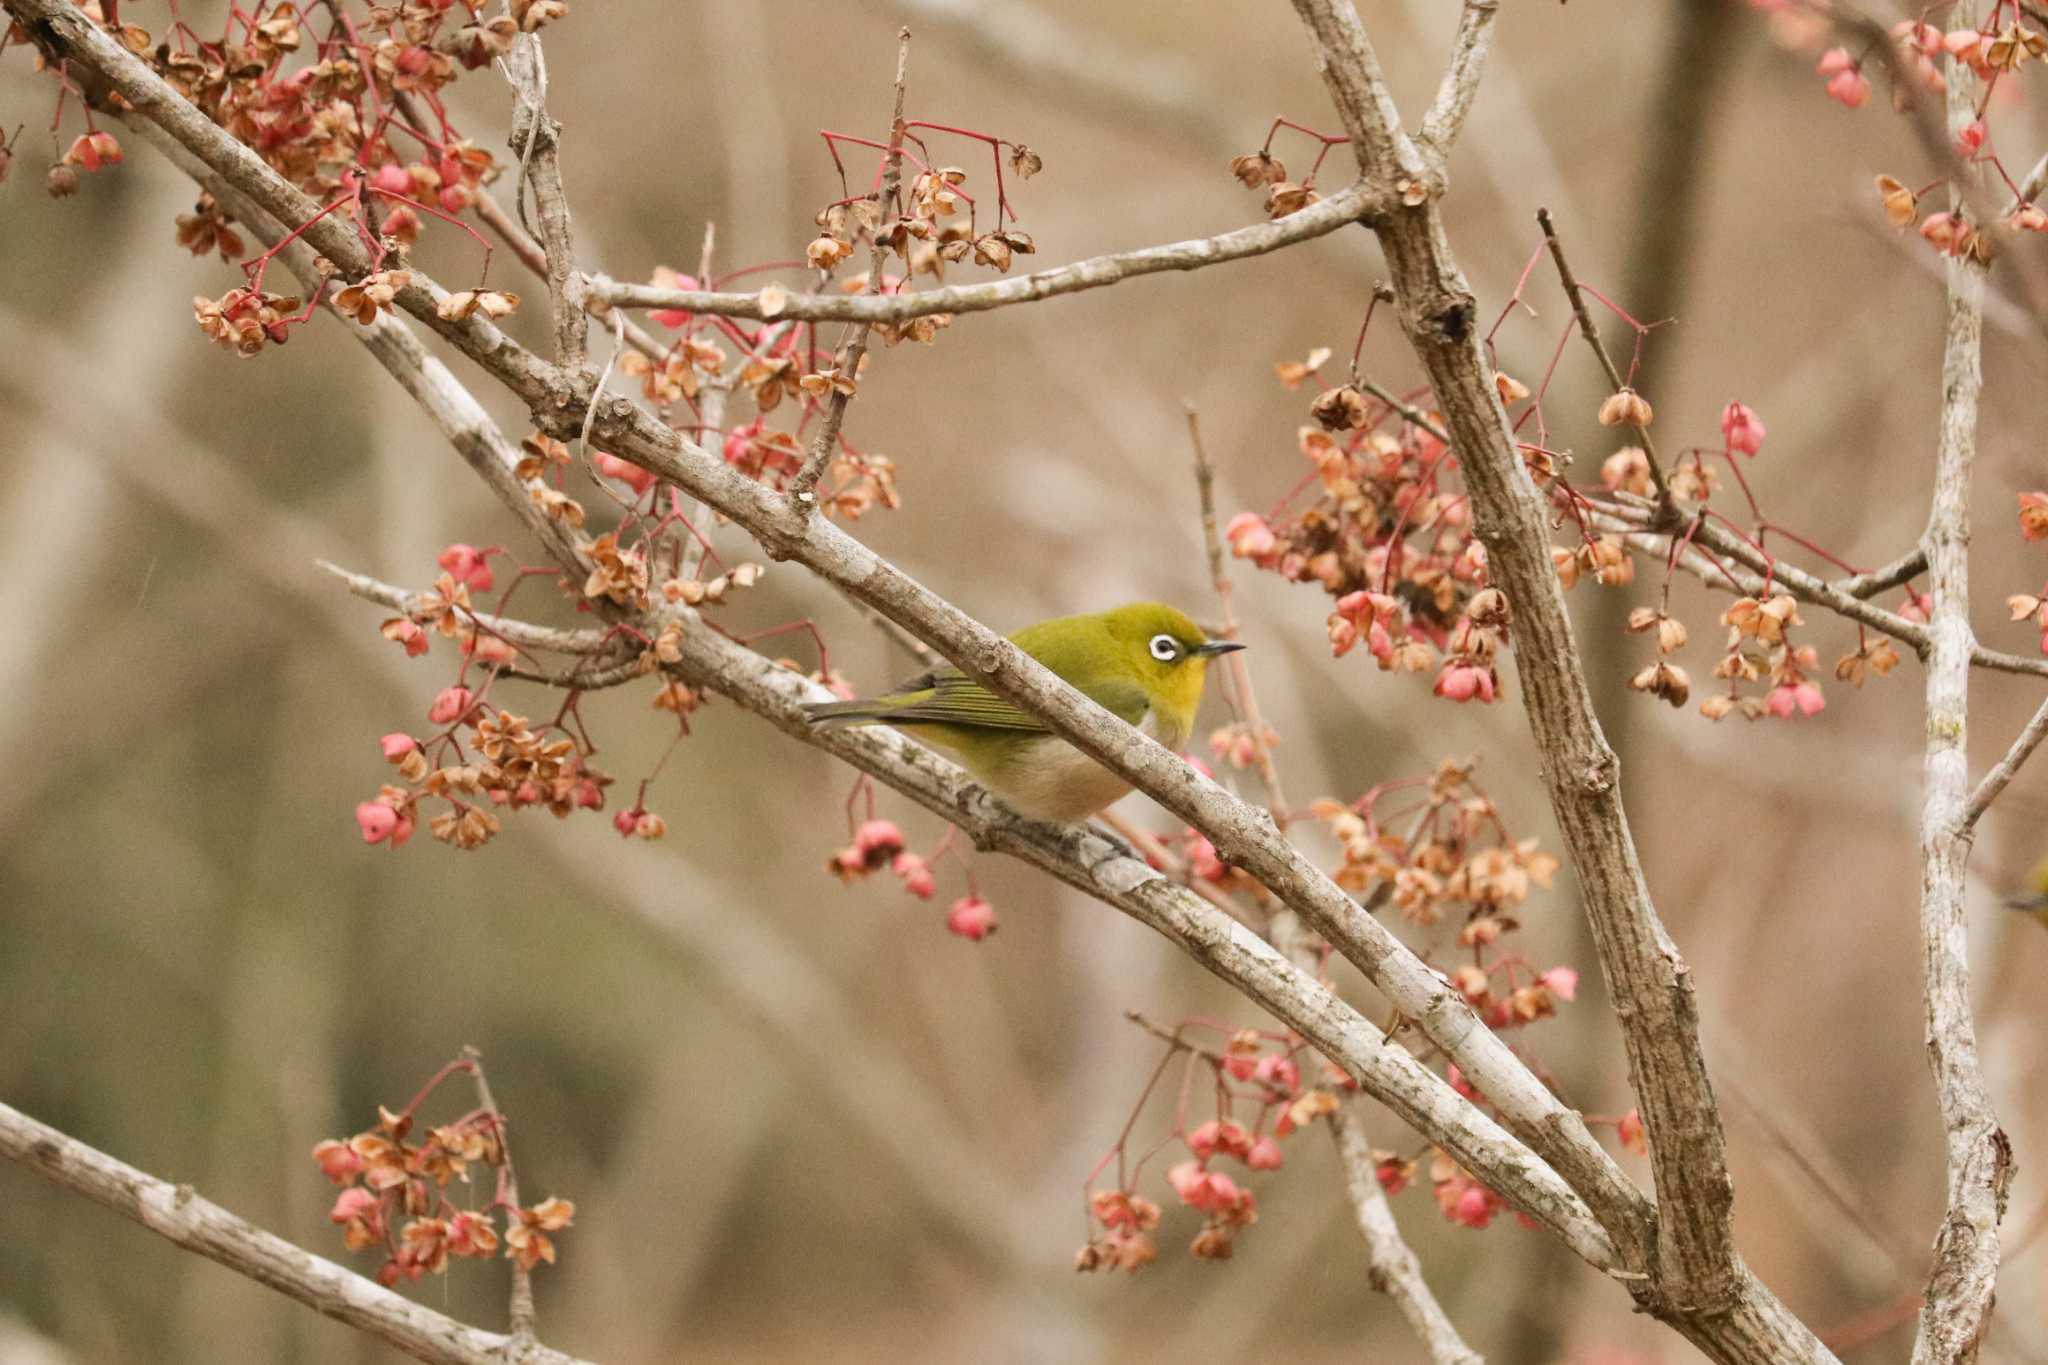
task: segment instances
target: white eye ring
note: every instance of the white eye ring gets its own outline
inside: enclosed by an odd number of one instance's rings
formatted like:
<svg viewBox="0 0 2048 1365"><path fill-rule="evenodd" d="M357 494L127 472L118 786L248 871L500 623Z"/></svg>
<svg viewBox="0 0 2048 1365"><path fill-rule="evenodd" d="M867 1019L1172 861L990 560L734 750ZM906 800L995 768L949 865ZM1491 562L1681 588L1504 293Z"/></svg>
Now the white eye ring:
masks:
<svg viewBox="0 0 2048 1365"><path fill-rule="evenodd" d="M1172 636L1167 634L1153 636L1149 644L1149 650L1153 658L1162 662L1172 662L1180 657L1181 651L1178 641Z"/></svg>

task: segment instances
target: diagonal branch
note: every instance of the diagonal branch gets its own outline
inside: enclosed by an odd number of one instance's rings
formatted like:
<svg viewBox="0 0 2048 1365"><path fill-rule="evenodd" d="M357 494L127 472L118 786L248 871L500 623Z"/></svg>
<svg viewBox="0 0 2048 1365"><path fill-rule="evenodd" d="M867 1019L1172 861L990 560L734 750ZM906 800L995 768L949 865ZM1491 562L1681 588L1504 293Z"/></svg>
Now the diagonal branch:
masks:
<svg viewBox="0 0 2048 1365"><path fill-rule="evenodd" d="M1979 819L2010 782L2048 733L2048 700L2043 700L2008 750L1972 791L1959 822L1959 832L1968 837Z"/></svg>
<svg viewBox="0 0 2048 1365"><path fill-rule="evenodd" d="M1705 556L1686 554L1680 564L1709 583L1752 596L1764 590L1766 581L1804 603L1822 608L1908 645L1924 660L1931 648L1931 628L1864 600L1881 589L1918 576L1926 566L1920 552L1868 575L1830 582L1781 559L1767 559L1754 545L1710 521L1700 523L1692 537L1694 546L1703 547L1729 564L1749 571L1749 576L1738 575L1733 582ZM1660 520L1651 503L1622 491L1611 503L1594 504L1593 521L1597 528L1628 534L1631 548L1661 556L1667 554L1672 532L1649 532ZM1969 658L1973 667L2023 675L2048 676L2048 659L2022 656L1988 649L1972 642Z"/></svg>
<svg viewBox="0 0 2048 1365"><path fill-rule="evenodd" d="M407 1299L245 1221L182 1185L172 1186L0 1103L0 1154L60 1187L81 1194L169 1240L380 1340L428 1365L498 1365L515 1358L527 1365L581 1365L571 1357L533 1342L473 1328Z"/></svg>

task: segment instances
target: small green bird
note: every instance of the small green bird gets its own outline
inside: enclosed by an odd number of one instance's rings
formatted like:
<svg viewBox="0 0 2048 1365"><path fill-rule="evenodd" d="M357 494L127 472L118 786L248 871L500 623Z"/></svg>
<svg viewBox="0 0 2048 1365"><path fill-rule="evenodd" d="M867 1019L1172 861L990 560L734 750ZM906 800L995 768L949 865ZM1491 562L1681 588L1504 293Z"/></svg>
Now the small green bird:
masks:
<svg viewBox="0 0 2048 1365"><path fill-rule="evenodd" d="M806 706L808 718L819 726L888 724L950 752L976 778L1024 815L1062 823L1082 821L1126 795L1130 785L1048 730L1043 723L952 667L925 673L876 698ZM1179 748L1192 730L1211 658L1245 647L1236 641L1210 639L1186 615L1164 604L1129 604L1102 613L1058 618L1030 626L1009 637L1021 650L1106 709L1171 748Z"/></svg>

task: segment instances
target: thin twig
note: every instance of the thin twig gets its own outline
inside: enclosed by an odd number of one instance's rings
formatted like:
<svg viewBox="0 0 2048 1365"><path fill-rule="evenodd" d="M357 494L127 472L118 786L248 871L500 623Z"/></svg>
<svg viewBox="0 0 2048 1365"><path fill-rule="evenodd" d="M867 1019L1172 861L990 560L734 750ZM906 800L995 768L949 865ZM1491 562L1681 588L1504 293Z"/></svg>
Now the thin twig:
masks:
<svg viewBox="0 0 2048 1365"><path fill-rule="evenodd" d="M898 30L899 48L895 74L893 111L878 206L878 222L872 231L871 263L863 294L879 297L883 290L888 252L880 221L895 211L901 177L907 66L911 33L907 26ZM791 503L806 513L816 507L814 488L837 452L843 420L852 395L849 389L833 386L823 419L804 463L789 485ZM868 346L872 324L856 323L851 339L839 348L834 360L835 373L843 384L857 385Z"/></svg>
<svg viewBox="0 0 2048 1365"><path fill-rule="evenodd" d="M479 220L494 233L529 271L545 283L549 278L547 256L540 243L509 215L496 198L486 190L478 190L474 204ZM651 358L661 358L669 348L629 318L623 326L627 341L637 350Z"/></svg>
<svg viewBox="0 0 2048 1365"><path fill-rule="evenodd" d="M1357 382L1364 391L1386 404L1406 422L1446 445L1451 444L1451 437L1433 417L1371 379L1361 376Z"/></svg>
<svg viewBox="0 0 2048 1365"><path fill-rule="evenodd" d="M868 604L841 591L841 596L892 645L909 655L923 669L928 670L945 665L943 657Z"/></svg>
<svg viewBox="0 0 2048 1365"><path fill-rule="evenodd" d="M1335 231L1386 210L1387 195L1360 182L1347 187L1291 215L1206 238L1193 239L1105 255L987 283L884 295L794 294L768 303L758 294L678 290L620 282L598 274L587 279L586 297L614 305L634 308L673 309L746 319L898 323L926 316L980 312L1113 285L1140 276L1169 271L1188 271L1261 256Z"/></svg>
<svg viewBox="0 0 2048 1365"><path fill-rule="evenodd" d="M1849 597L1865 600L1877 594L1900 586L1926 572L1927 560L1925 548L1917 546L1898 559L1877 569L1835 580L1831 585L1835 591Z"/></svg>
<svg viewBox="0 0 2048 1365"><path fill-rule="evenodd" d="M1598 359L1615 393L1619 394L1629 387L1608 352L1583 298L1583 291L1566 258L1548 208L1539 208L1536 215L1563 287L1583 337ZM1660 506L1668 512L1672 507L1672 499L1653 440L1646 425L1637 425L1632 427L1644 452Z"/></svg>
<svg viewBox="0 0 2048 1365"><path fill-rule="evenodd" d="M2044 699L2007 751L1985 775L1971 793L1958 822L1958 832L1967 835L1991 804L2003 791L2048 733L2048 701Z"/></svg>
<svg viewBox="0 0 2048 1365"><path fill-rule="evenodd" d="M486 1113L493 1128L502 1162L503 1181L500 1194L509 1206L508 1221L519 1218L520 1199L504 1114L495 1101L483 1069L481 1052L472 1045L465 1045L462 1054L474 1081L480 1106ZM530 1271L523 1260L514 1256L509 1309L509 1320L514 1352L520 1350L535 1339L535 1307Z"/></svg>
<svg viewBox="0 0 2048 1365"><path fill-rule="evenodd" d="M1233 603L1233 593L1218 531L1213 492L1214 475L1202 441L1197 410L1192 403L1183 401L1197 481L1206 554L1222 617L1223 638L1236 641L1241 638ZM1253 746L1255 762L1268 796L1268 807L1278 829L1284 832L1291 818L1291 809L1285 797L1245 653L1242 649L1224 657L1241 722L1247 726Z"/></svg>
<svg viewBox="0 0 2048 1365"><path fill-rule="evenodd" d="M1806 604L1818 606L1900 641L1924 658L1931 645L1930 628L1843 591L1841 587L1782 560L1768 560L1753 545L1711 522L1702 522L1692 536L1695 543L1755 574L1752 580L1732 583L1703 556L1682 557L1680 566L1714 584L1754 596L1767 580ZM1619 531L1629 538L1631 549L1664 557L1674 533L1659 531L1644 540L1637 540L1657 518L1653 504L1624 492L1615 493L1613 503L1596 504L1592 519L1597 529ZM1973 644L1969 655L1973 667L2028 676L2048 676L2048 659L2017 655ZM1876 572L1887 574L1903 567L1906 561Z"/></svg>

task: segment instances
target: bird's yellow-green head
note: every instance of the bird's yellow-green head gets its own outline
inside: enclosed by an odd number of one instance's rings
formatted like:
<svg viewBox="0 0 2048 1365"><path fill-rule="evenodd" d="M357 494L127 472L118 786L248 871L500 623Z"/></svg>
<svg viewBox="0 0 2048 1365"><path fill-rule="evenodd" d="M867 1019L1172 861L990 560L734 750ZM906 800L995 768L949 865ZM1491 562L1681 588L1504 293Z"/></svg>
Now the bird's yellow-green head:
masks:
<svg viewBox="0 0 2048 1365"><path fill-rule="evenodd" d="M1188 616L1165 604L1141 601L1096 614L1058 618L1029 627L1011 637L1018 646L1063 679L1136 724L1149 715L1155 735L1170 747L1178 747L1190 733L1203 693L1210 659L1242 647L1236 641L1212 640Z"/></svg>
<svg viewBox="0 0 2048 1365"><path fill-rule="evenodd" d="M1124 783L1048 731L1043 722L992 693L954 668L941 668L874 698L806 707L813 724L884 724L903 728L950 751L977 776L1027 814L1064 821L1082 818L1110 804L1128 789ZM1186 615L1162 603L1129 604L1105 612L1057 618L1019 630L1009 639L1035 660L1129 724L1140 726L1169 747L1180 748L1193 728L1211 658L1243 647L1235 641L1213 640Z"/></svg>

